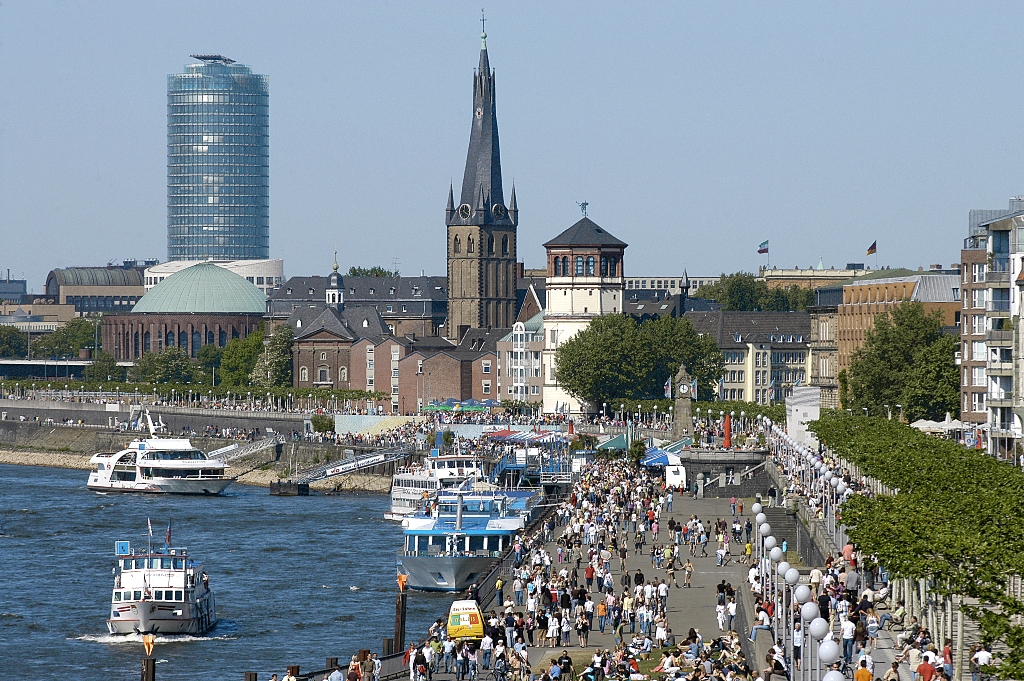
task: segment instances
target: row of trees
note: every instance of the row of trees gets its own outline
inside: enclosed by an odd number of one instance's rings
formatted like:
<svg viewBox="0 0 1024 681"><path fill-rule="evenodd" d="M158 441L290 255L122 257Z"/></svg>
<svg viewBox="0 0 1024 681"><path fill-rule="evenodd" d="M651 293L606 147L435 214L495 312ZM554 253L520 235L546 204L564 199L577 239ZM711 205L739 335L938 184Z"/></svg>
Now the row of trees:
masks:
<svg viewBox="0 0 1024 681"><path fill-rule="evenodd" d="M698 399L713 399L724 364L724 356L710 336L697 334L687 319L664 317L639 323L631 317L623 315L606 315L594 319L587 328L559 346L556 352L556 378L564 389L578 399L600 409L602 403L614 404L618 399L637 400L664 397L664 383L684 364L697 383Z"/></svg>
<svg viewBox="0 0 1024 681"><path fill-rule="evenodd" d="M944 334L941 311L926 314L920 302L904 302L875 317L874 328L868 331L863 346L853 353L849 369L839 373L840 399L844 407L859 411L866 407L871 415L884 415L902 404L904 415L909 422L922 418L943 420L947 412L955 417L960 413L960 375L954 359L960 341L957 336Z"/></svg>
<svg viewBox="0 0 1024 681"><path fill-rule="evenodd" d="M1020 576L1024 574L1024 508L1018 501L1024 497L1024 472L954 442L927 436L910 427L886 419L857 417L833 411L810 425L820 440L837 454L896 493L871 496L854 495L842 505L843 520L853 541L865 555L873 555L892 577L927 581L928 592L951 599L978 624L982 640L990 645L998 643L995 670L1000 678L1024 678L1024 600L1021 596Z"/></svg>
<svg viewBox="0 0 1024 681"><path fill-rule="evenodd" d="M101 346L100 340L101 318L73 318L62 327L48 334L36 334L31 340L31 349L28 334L10 326L0 326L0 358L23 358L29 355L29 348L33 357L38 358L67 357L77 357L80 349L93 349L98 350Z"/></svg>
<svg viewBox="0 0 1024 681"><path fill-rule="evenodd" d="M733 311L789 311L802 310L809 306L813 305L814 297L812 289L793 286L787 289L769 287L766 282L757 280L754 274L743 272L739 272L732 274L723 274L717 283L701 286L694 296L719 302L724 310Z"/></svg>
<svg viewBox="0 0 1024 681"><path fill-rule="evenodd" d="M294 335L289 325L279 325L267 339L262 326L245 338L234 338L223 348L212 345L202 345L194 362L183 349L175 347L167 348L158 353L146 353L127 371L127 377L134 382L217 385L229 388L254 387L263 389L292 386L292 369L291 352ZM97 358L92 367L108 367L113 359ZM103 370L99 370L95 376L103 376Z"/></svg>

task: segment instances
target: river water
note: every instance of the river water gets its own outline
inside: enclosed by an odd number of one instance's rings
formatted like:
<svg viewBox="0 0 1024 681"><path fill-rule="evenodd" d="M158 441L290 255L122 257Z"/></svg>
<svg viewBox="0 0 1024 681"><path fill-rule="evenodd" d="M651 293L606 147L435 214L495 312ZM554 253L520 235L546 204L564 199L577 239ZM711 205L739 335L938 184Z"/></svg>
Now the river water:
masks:
<svg viewBox="0 0 1024 681"><path fill-rule="evenodd" d="M173 519L173 545L187 547L194 558L203 562L217 600L219 624L205 637L157 637L157 679L226 679L241 681L244 671L257 671L261 681L295 663L307 670L323 668L325 657L347 658L362 648L380 652L383 637L393 636L396 550L401 546L401 527L381 517L389 502L385 495L353 494L304 497L271 497L266 489L232 484L221 497L205 498L156 495L104 495L85 489L88 471L0 465L0 670L23 679L74 679L78 681L137 681L142 653L141 638L108 636L105 625L113 585L114 541L129 540L133 546L145 545L147 517L152 519L156 543L162 544L169 517ZM407 632L417 638L446 610L452 596L412 592L409 598Z"/></svg>

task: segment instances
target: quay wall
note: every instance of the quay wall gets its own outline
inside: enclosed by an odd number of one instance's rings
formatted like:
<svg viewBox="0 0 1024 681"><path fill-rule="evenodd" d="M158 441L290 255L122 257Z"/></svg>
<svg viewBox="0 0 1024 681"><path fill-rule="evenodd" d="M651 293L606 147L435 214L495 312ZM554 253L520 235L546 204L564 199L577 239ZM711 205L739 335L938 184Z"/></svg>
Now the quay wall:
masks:
<svg viewBox="0 0 1024 681"><path fill-rule="evenodd" d="M90 470L89 458L96 452L121 450L141 434L120 432L97 426L44 425L40 422L0 420L0 463L23 465L32 465ZM266 487L290 471L301 471L320 464L347 458L369 451L375 448L310 442L286 442L278 445L272 453L268 451L249 459L232 462L231 475L240 475L238 482ZM407 462L401 461L378 466L353 474L314 483L311 487L318 490L389 492L394 468ZM244 447L245 441L216 438L196 437L190 440L200 450L209 452L236 443Z"/></svg>

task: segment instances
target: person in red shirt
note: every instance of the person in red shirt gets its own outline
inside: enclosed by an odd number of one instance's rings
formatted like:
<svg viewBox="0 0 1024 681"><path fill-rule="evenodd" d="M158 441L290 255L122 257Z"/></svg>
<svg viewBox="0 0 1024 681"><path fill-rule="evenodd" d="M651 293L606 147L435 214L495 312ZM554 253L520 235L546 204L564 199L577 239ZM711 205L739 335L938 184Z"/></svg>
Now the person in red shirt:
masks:
<svg viewBox="0 0 1024 681"><path fill-rule="evenodd" d="M929 662L926 660L920 663L917 670L917 674L921 681L932 681L936 674L936 668Z"/></svg>

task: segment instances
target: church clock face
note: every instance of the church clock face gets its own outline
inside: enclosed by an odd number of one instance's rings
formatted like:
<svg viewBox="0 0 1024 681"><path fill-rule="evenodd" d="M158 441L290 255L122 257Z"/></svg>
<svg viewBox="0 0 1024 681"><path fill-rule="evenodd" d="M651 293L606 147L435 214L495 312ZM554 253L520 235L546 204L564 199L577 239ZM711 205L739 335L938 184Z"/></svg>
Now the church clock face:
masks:
<svg viewBox="0 0 1024 681"><path fill-rule="evenodd" d="M500 204L495 204L492 208L492 213L495 218L499 220L503 219L505 217L506 211L504 206Z"/></svg>
<svg viewBox="0 0 1024 681"><path fill-rule="evenodd" d="M463 219L468 219L471 217L472 211L471 207L467 204L463 204L459 207L458 212L459 216Z"/></svg>

